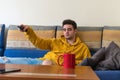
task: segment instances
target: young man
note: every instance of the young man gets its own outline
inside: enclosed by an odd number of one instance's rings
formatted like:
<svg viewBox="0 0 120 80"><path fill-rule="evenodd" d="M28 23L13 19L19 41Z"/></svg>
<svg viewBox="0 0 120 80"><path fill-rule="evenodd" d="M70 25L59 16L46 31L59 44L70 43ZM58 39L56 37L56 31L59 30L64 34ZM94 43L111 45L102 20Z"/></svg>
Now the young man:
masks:
<svg viewBox="0 0 120 80"><path fill-rule="evenodd" d="M63 21L62 25L63 31L63 36L62 34L61 38L55 39L57 38L49 39L43 39L39 37L37 37L33 30L29 26L25 25L20 25L20 28L23 33L24 31L27 37L37 48L50 50L50 52L46 53L46 55L42 58L36 59L34 60L35 59L31 60L34 62L33 63L45 65L50 65L55 64L55 65L59 64L57 62L58 56L64 54L64 53L68 53L72 52L70 53L75 54L75 61L76 65L82 61L84 59L88 57L91 57L90 52L87 46L82 42L78 36L76 36L77 29L77 25L75 21L68 19L67 19ZM11 61L11 58L6 58L9 59L5 62L9 62L9 63L15 60L15 59ZM19 60L21 59L17 59L16 62L17 64L17 62L21 63L20 62ZM30 64L26 62L26 58L25 60L25 63ZM22 59L23 61L24 63L24 59Z"/></svg>

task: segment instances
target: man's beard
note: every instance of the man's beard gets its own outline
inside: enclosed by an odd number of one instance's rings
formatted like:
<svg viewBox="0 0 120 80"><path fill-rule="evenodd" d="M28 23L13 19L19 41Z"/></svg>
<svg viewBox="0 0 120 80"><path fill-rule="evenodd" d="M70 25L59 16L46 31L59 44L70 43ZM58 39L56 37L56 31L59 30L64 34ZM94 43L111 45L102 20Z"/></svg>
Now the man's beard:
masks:
<svg viewBox="0 0 120 80"><path fill-rule="evenodd" d="M70 37L66 37L67 40L72 40L74 38Z"/></svg>

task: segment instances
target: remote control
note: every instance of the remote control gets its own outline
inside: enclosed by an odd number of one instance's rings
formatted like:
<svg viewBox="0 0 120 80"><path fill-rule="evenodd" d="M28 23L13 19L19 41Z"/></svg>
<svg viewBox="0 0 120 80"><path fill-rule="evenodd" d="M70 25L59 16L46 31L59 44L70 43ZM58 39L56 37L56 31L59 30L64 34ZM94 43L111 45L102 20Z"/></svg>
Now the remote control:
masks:
<svg viewBox="0 0 120 80"><path fill-rule="evenodd" d="M17 26L19 29L23 31L24 28L20 26Z"/></svg>

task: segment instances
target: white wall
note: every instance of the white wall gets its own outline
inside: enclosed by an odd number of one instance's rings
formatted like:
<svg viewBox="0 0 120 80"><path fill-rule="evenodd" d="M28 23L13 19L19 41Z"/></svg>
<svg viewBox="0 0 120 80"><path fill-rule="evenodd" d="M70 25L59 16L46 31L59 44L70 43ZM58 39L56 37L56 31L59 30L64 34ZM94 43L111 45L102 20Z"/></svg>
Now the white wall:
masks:
<svg viewBox="0 0 120 80"><path fill-rule="evenodd" d="M7 25L12 24L27 24L44 25L61 25L61 22L65 19L69 18L75 20L78 24L80 26L100 26L109 25L120 26L120 0L0 0L0 23L3 23Z"/></svg>

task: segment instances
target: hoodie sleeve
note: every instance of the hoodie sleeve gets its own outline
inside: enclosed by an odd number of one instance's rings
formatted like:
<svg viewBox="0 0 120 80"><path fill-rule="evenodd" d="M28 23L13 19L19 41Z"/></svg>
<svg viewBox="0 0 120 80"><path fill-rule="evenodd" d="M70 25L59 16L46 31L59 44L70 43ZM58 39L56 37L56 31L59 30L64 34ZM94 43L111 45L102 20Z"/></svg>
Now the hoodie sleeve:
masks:
<svg viewBox="0 0 120 80"><path fill-rule="evenodd" d="M31 41L34 46L40 49L49 50L51 50L52 39L43 39L39 37L34 33L33 29L29 27L27 31L28 32L25 32L26 37Z"/></svg>

